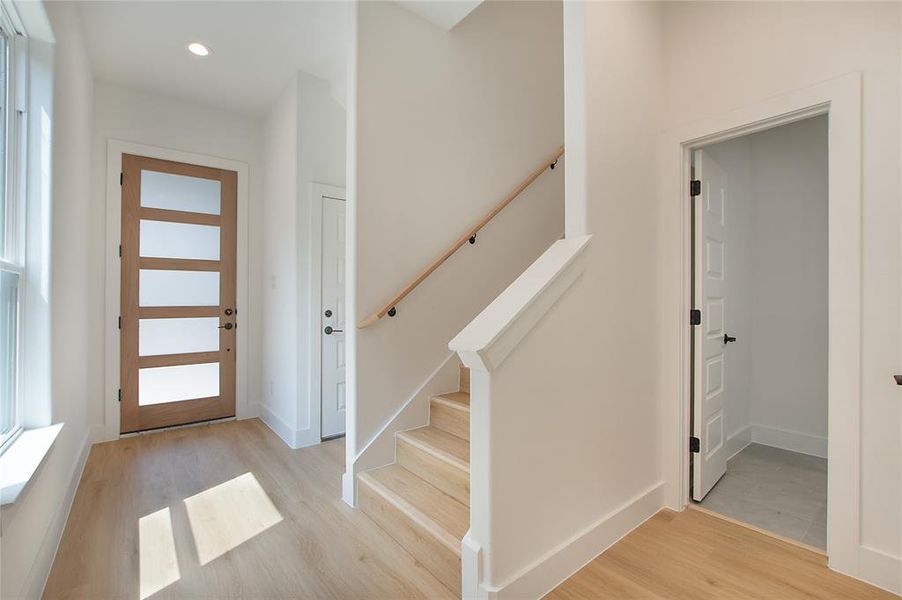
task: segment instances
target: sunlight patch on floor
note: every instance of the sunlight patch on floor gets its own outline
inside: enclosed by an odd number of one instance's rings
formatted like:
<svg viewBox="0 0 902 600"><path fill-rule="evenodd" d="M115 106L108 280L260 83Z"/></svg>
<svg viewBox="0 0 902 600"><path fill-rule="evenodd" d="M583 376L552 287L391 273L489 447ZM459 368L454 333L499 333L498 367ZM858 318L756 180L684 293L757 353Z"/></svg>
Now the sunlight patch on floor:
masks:
<svg viewBox="0 0 902 600"><path fill-rule="evenodd" d="M249 472L185 499L185 503L200 562L203 566L284 519L252 473Z"/></svg>
<svg viewBox="0 0 902 600"><path fill-rule="evenodd" d="M179 580L180 575L169 507L139 518L139 561L140 599L144 600L158 591Z"/></svg>

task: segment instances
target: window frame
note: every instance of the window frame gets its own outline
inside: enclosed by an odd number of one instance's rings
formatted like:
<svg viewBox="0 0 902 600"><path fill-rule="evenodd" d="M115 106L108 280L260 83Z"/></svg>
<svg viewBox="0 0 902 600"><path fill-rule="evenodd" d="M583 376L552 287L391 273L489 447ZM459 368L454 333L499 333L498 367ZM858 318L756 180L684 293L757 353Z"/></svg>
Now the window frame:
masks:
<svg viewBox="0 0 902 600"><path fill-rule="evenodd" d="M1 59L6 61L6 96L4 100L3 129L5 136L0 142L6 144L5 165L0 165L5 171L5 189L0 190L6 197L3 207L7 213L2 226L6 229L0 250L0 270L16 274L18 280L16 297L15 384L12 428L5 433L0 433L0 455L8 448L24 430L24 391L23 380L25 349L25 312L27 288L26 257L26 193L28 66L28 40L16 14L8 10L6 3L0 3L0 28L7 39L7 55Z"/></svg>

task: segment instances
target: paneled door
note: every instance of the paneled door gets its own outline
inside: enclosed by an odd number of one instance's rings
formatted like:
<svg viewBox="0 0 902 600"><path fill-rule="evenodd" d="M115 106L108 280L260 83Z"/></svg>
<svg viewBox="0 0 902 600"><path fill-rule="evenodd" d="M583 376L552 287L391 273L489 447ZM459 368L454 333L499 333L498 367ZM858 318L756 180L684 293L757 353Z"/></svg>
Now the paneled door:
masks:
<svg viewBox="0 0 902 600"><path fill-rule="evenodd" d="M321 341L322 386L321 437L325 438L334 437L345 433L346 425L345 354L346 350L344 330L345 324L345 214L346 201L322 195L322 305L323 311Z"/></svg>
<svg viewBox="0 0 902 600"><path fill-rule="evenodd" d="M726 375L729 366L726 345L736 339L727 336L725 322L728 316L728 290L725 263L727 249L726 222L728 215L727 177L723 169L704 150L697 150L694 157L695 175L701 182L701 194L695 197L694 254L694 290L695 308L701 311L701 324L695 326L694 347L693 435L699 440L699 451L693 457L692 498L700 502L726 471L725 426L725 397L729 392Z"/></svg>
<svg viewBox="0 0 902 600"><path fill-rule="evenodd" d="M236 330L237 326L236 283L237 172L125 154L122 158L122 183L120 362L120 431L124 433L235 416Z"/></svg>

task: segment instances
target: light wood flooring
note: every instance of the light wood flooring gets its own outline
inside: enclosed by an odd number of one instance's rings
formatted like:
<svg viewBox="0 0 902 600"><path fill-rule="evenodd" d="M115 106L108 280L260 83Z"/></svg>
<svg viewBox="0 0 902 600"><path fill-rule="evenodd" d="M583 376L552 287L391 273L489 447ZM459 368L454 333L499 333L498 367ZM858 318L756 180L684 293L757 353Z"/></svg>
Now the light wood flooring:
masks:
<svg viewBox="0 0 902 600"><path fill-rule="evenodd" d="M342 503L339 480L344 469L344 439L334 440L315 447L292 451L258 419L149 434L98 445L92 449L43 598L138 599L148 598L350 598L361 599L452 598L451 592L363 513Z"/></svg>
<svg viewBox="0 0 902 600"><path fill-rule="evenodd" d="M546 598L550 600L566 600L608 598L621 600L684 599L700 600L741 599L782 600L808 599L839 600L899 600L896 596L826 568L826 558L822 555L698 510L687 509L680 513L661 511L555 589Z"/></svg>
<svg viewBox="0 0 902 600"><path fill-rule="evenodd" d="M344 467L344 441L334 440L315 447L292 451L258 420L251 420L176 430L97 445L92 449L46 589L44 598L136 599L151 598L340 598L359 599L454 598L447 588L362 512L348 507L340 499L340 477ZM677 513L662 511L552 592L550 599L711 599L734 598L782 599L888 599L896 597L826 569L824 557L696 510Z"/></svg>

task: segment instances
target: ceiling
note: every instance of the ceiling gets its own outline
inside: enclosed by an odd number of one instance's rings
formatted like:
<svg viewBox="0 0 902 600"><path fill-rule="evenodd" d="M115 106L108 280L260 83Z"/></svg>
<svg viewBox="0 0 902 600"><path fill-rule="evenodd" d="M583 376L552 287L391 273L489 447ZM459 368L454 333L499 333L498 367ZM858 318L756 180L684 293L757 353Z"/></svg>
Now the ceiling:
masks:
<svg viewBox="0 0 902 600"><path fill-rule="evenodd" d="M330 81L339 97L345 86L345 65L350 36L351 3L345 2L288 2L215 0L167 2L153 1L92 1L79 2L82 22L94 73L97 78L256 117L266 114L295 73L300 70ZM188 53L186 44L196 40L208 46L213 53L203 58Z"/></svg>

